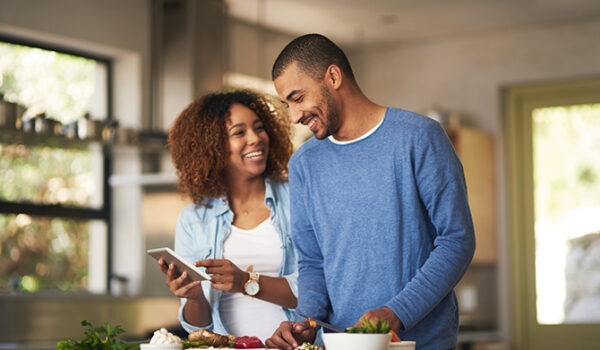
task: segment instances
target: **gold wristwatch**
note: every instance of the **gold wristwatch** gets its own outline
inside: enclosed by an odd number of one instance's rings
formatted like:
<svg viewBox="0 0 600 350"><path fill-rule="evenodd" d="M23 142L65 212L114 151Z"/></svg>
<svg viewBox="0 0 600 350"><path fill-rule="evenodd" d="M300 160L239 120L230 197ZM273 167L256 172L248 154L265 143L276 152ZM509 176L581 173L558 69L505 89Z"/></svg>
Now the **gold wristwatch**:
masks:
<svg viewBox="0 0 600 350"><path fill-rule="evenodd" d="M249 277L248 281L244 284L244 294L245 294L252 297L256 296L259 293L260 289L259 280L260 276L258 272L253 272L253 267L251 264L245 271L249 273Z"/></svg>

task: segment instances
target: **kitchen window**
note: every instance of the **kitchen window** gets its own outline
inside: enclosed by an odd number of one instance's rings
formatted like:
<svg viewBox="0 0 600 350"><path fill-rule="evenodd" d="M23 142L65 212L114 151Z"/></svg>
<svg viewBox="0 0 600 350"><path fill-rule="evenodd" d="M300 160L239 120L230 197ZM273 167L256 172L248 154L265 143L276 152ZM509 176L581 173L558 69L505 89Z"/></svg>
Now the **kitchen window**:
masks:
<svg viewBox="0 0 600 350"><path fill-rule="evenodd" d="M106 292L109 268L108 241L110 237L110 199L107 183L110 167L110 149L102 141L100 125L110 122L110 102L108 90L110 79L110 60L33 43L22 42L11 38L0 38L0 275L0 292L21 291L33 292L54 291L76 292L81 291Z"/></svg>

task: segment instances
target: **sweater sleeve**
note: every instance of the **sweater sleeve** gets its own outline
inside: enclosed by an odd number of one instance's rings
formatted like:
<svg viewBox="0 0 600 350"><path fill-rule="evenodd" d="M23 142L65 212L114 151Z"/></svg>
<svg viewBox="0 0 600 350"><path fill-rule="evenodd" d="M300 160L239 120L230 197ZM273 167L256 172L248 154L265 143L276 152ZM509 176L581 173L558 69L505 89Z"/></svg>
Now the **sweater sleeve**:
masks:
<svg viewBox="0 0 600 350"><path fill-rule="evenodd" d="M290 209L292 238L297 250L298 258L298 304L296 309L297 313L307 315L319 319L326 320L330 305L325 280L323 265L323 257L310 218L310 214L307 209L307 190L297 158L291 157L289 181L290 187Z"/></svg>
<svg viewBox="0 0 600 350"><path fill-rule="evenodd" d="M404 329L408 330L434 309L439 302L451 292L465 272L474 254L475 244L473 225L467 198L467 191L462 166L445 132L437 122L430 121L422 134L414 137L419 140L414 148L411 161L418 192L435 232L432 252L413 278L407 283L403 290L386 304L402 321Z"/></svg>

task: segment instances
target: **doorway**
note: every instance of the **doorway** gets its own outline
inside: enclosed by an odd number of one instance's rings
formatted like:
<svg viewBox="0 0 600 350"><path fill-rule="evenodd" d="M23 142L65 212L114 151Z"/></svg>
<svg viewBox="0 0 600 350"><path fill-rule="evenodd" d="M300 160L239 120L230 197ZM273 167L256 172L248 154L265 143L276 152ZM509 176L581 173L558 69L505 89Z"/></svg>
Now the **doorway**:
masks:
<svg viewBox="0 0 600 350"><path fill-rule="evenodd" d="M509 212L512 318L512 337L515 349L596 349L600 343L600 78L574 81L506 88L505 95L507 150L507 174L509 194Z"/></svg>

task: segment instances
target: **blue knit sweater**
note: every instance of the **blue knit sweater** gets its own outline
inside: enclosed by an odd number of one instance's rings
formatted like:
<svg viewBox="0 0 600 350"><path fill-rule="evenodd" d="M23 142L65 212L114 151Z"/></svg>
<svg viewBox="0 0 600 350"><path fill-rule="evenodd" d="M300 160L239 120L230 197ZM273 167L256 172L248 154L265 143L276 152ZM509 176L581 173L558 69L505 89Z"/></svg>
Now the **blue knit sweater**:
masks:
<svg viewBox="0 0 600 350"><path fill-rule="evenodd" d="M352 326L367 310L389 306L402 321L403 327L398 334L402 340L416 340L418 349L444 349L456 346L458 325L458 305L453 289L463 275L473 256L475 240L462 167L443 129L436 121L405 110L387 108L384 120L375 132L362 140L342 145L325 140L309 139L292 157L290 164L290 189L292 237L299 254L298 303L297 312L343 327Z"/></svg>

